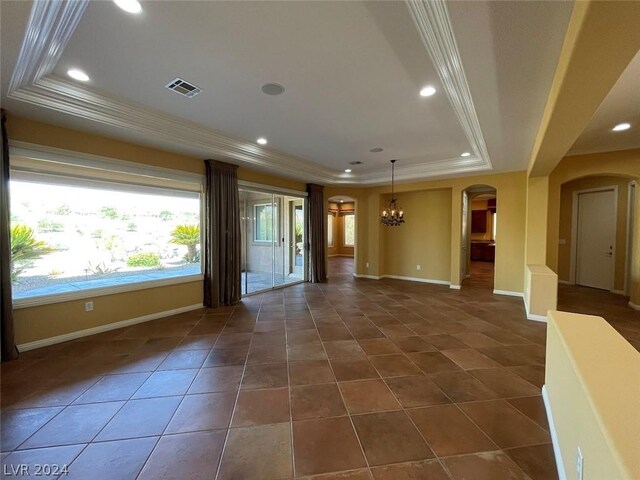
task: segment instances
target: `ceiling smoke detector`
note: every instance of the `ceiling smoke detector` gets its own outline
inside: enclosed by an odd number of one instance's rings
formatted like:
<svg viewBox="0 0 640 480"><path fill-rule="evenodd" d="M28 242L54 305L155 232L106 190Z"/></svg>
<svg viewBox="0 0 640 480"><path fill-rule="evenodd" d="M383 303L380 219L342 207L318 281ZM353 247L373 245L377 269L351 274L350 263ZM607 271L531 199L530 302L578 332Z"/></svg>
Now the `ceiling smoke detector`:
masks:
<svg viewBox="0 0 640 480"><path fill-rule="evenodd" d="M353 161L348 163L351 165L360 165L364 163L361 161Z"/></svg>
<svg viewBox="0 0 640 480"><path fill-rule="evenodd" d="M176 78L164 87L167 88L175 92L188 98L192 98L202 92L202 89L180 78Z"/></svg>
<svg viewBox="0 0 640 480"><path fill-rule="evenodd" d="M268 95L275 96L283 94L285 90L283 86L279 84L275 83L268 83L264 85L263 85L261 89L263 93L264 93Z"/></svg>
<svg viewBox="0 0 640 480"><path fill-rule="evenodd" d="M374 153L379 153L383 151L383 148L377 147L375 148L373 148L369 150L369 152Z"/></svg>

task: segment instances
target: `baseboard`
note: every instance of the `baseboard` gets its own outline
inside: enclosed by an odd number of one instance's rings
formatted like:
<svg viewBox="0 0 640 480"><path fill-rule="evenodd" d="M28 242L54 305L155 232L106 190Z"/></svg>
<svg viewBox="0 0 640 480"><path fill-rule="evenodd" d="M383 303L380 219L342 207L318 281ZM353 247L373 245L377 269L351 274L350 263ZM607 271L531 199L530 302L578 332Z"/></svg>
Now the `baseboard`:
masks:
<svg viewBox="0 0 640 480"><path fill-rule="evenodd" d="M203 308L202 303L155 313L139 317L90 328L27 343L16 346L19 352L23 352L64 342L96 334L158 319Z"/></svg>
<svg viewBox="0 0 640 480"><path fill-rule="evenodd" d="M369 279L379 280L384 277L371 275L359 274L353 273L353 276L356 278Z"/></svg>
<svg viewBox="0 0 640 480"><path fill-rule="evenodd" d="M510 291L493 289L493 294L501 295L518 297L520 298L524 298L524 294L522 292Z"/></svg>
<svg viewBox="0 0 640 480"><path fill-rule="evenodd" d="M529 313L529 308L526 299L524 299L525 310L526 314L526 318L529 320L547 323L547 317L545 316L534 314Z"/></svg>
<svg viewBox="0 0 640 480"><path fill-rule="evenodd" d="M437 284L442 285L450 285L449 281L440 280L432 279L427 279L416 277L412 277L392 275L383 275L379 276L359 274L353 273L353 276L357 278L372 279L378 280L386 278L408 281L423 283ZM457 286L458 290L461 287ZM455 286L451 288L456 288Z"/></svg>
<svg viewBox="0 0 640 480"><path fill-rule="evenodd" d="M567 478L561 453L559 442L548 395L546 385L542 385L542 396L548 422L556 464L559 480L567 480Z"/></svg>
<svg viewBox="0 0 640 480"><path fill-rule="evenodd" d="M461 285L457 285L451 284L449 285L450 289L460 290L461 289Z"/></svg>
<svg viewBox="0 0 640 480"><path fill-rule="evenodd" d="M626 293L624 291L620 290L611 290L610 292L614 294L625 296L626 296Z"/></svg>
<svg viewBox="0 0 640 480"><path fill-rule="evenodd" d="M560 284L569 285L573 285L573 283L569 281L565 280L558 280L559 285Z"/></svg>
<svg viewBox="0 0 640 480"><path fill-rule="evenodd" d="M412 277L393 275L383 275L382 278L388 278L415 282L435 284L444 285L450 285L450 281L439 280L435 279L427 279L416 277Z"/></svg>
<svg viewBox="0 0 640 480"><path fill-rule="evenodd" d="M354 255L352 254L331 254L333 255L328 255L329 258L338 257L343 257L354 258Z"/></svg>
<svg viewBox="0 0 640 480"><path fill-rule="evenodd" d="M548 317L539 315L531 314L527 314L527 319L530 320L540 322L547 323L547 318Z"/></svg>
<svg viewBox="0 0 640 480"><path fill-rule="evenodd" d="M637 311L640 311L640 305L638 305L630 301L629 300L628 305L629 307Z"/></svg>

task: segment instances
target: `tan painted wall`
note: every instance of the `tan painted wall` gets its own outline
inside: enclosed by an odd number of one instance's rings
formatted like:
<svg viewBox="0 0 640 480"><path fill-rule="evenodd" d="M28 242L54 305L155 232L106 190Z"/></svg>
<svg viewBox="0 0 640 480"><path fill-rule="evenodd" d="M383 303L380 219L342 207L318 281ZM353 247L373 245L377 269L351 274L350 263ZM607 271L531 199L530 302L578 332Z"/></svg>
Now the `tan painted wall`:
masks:
<svg viewBox="0 0 640 480"><path fill-rule="evenodd" d="M618 187L617 206L616 237L615 252L616 250L614 281L614 290L624 291L625 277L627 228L628 190L629 180L621 177L613 177L603 176L601 177L586 177L566 183L561 186L560 212L559 239L563 239L566 243L558 245L558 276L560 281L569 281L570 274L572 228L573 194L577 191L614 186Z"/></svg>
<svg viewBox="0 0 640 480"><path fill-rule="evenodd" d="M70 301L35 307L16 309L14 315L17 344L22 344L72 332L195 304L203 304L203 290L202 281L94 297L94 311L84 312L84 300ZM195 173L204 174L204 163L201 159L128 143L10 115L7 122L9 139L79 152ZM238 175L241 180L303 191L307 188L304 183L267 175L244 168L239 168Z"/></svg>
<svg viewBox="0 0 640 480"><path fill-rule="evenodd" d="M411 212L402 226L383 229L386 240L384 253L386 264L385 274L443 281L449 281L450 275L451 241L451 189L440 189L402 193L397 196L399 203L406 212ZM416 265L421 265L421 270L417 270Z"/></svg>
<svg viewBox="0 0 640 480"><path fill-rule="evenodd" d="M583 479L632 480L640 479L640 416L637 409L640 404L640 384L635 379L640 379L640 354L602 318L561 312L550 312L547 327L545 387L551 409L567 480L576 480L576 463L577 447L581 449L584 459Z"/></svg>
<svg viewBox="0 0 640 480"><path fill-rule="evenodd" d="M558 272L559 260L560 214L561 188L562 184L584 177L595 176L613 176L622 177L627 180L640 180L640 149L627 150L566 157L558 164L549 177L549 182L546 251L546 264L553 270ZM640 252L638 248L638 241L636 240L633 246L635 250L632 258L631 287L631 301L640 306ZM636 205L634 211L635 219L640 219L640 203L638 199L640 195L636 195ZM634 227L634 239L640 239L640 221L636 221Z"/></svg>

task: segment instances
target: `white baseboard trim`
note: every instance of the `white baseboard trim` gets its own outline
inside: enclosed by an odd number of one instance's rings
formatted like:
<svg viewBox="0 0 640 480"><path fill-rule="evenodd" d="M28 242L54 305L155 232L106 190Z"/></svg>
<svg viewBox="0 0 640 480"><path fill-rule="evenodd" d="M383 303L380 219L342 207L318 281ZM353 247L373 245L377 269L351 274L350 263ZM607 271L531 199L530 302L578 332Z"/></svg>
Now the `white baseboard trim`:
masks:
<svg viewBox="0 0 640 480"><path fill-rule="evenodd" d="M530 320L540 322L547 323L547 318L548 317L539 315L533 314L527 314L527 319Z"/></svg>
<svg viewBox="0 0 640 480"><path fill-rule="evenodd" d="M493 294L517 297L524 298L524 294L522 292L499 290L493 289Z"/></svg>
<svg viewBox="0 0 640 480"><path fill-rule="evenodd" d="M545 316L535 314L531 314L529 311L529 307L527 303L526 299L524 299L525 310L526 314L526 318L529 320L547 323L547 317Z"/></svg>
<svg viewBox="0 0 640 480"><path fill-rule="evenodd" d="M439 280L435 279L427 279L416 277L412 277L393 275L383 275L384 278L388 278L415 282L435 284L444 285L450 285L450 281Z"/></svg>
<svg viewBox="0 0 640 480"><path fill-rule="evenodd" d="M460 290L461 289L461 285L457 285L451 284L449 285L450 289Z"/></svg>
<svg viewBox="0 0 640 480"><path fill-rule="evenodd" d="M629 307L637 311L640 311L640 305L638 305L630 301L629 300L628 305Z"/></svg>
<svg viewBox="0 0 640 480"><path fill-rule="evenodd" d="M412 277L392 275L382 275L378 276L353 273L353 276L357 278L371 279L378 280L386 278L408 281L424 283L436 284L443 285L450 285L449 281L440 280L432 279L427 279L416 277ZM461 288L458 285L457 288Z"/></svg>
<svg viewBox="0 0 640 480"><path fill-rule="evenodd" d="M17 346L18 352L23 352L64 342L96 334L158 319L203 308L202 303L155 313L139 317L103 325L87 329L77 331L36 341L23 344Z"/></svg>
<svg viewBox="0 0 640 480"><path fill-rule="evenodd" d="M551 436L554 454L559 480L567 480L566 472L565 470L558 439L549 399L546 385L542 385L542 396L546 413L550 431L550 436Z"/></svg>
<svg viewBox="0 0 640 480"><path fill-rule="evenodd" d="M353 276L356 278L368 279L379 280L384 277L381 276L378 276L362 274L353 273Z"/></svg>
<svg viewBox="0 0 640 480"><path fill-rule="evenodd" d="M610 292L614 294L625 296L627 294L624 291L620 290L611 290Z"/></svg>

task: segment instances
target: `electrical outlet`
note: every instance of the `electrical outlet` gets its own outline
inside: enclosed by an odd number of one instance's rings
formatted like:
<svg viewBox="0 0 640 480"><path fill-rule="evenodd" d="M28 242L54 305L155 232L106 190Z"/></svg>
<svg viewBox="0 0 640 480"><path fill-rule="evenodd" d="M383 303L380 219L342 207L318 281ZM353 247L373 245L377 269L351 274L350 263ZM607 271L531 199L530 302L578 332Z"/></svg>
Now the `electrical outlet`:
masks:
<svg viewBox="0 0 640 480"><path fill-rule="evenodd" d="M416 268L419 272L421 270L421 266L419 263L417 266L416 264Z"/></svg>
<svg viewBox="0 0 640 480"><path fill-rule="evenodd" d="M88 301L90 302L85 302L85 311L90 312L88 311L93 311L94 307L94 305L93 301Z"/></svg>
<svg viewBox="0 0 640 480"><path fill-rule="evenodd" d="M559 239L559 245L566 245L566 239Z"/></svg>
<svg viewBox="0 0 640 480"><path fill-rule="evenodd" d="M577 480L583 480L583 456L580 447L578 447L577 450L576 472L576 476Z"/></svg>
<svg viewBox="0 0 640 480"><path fill-rule="evenodd" d="M369 266L369 262L366 262L366 267L368 270Z"/></svg>

